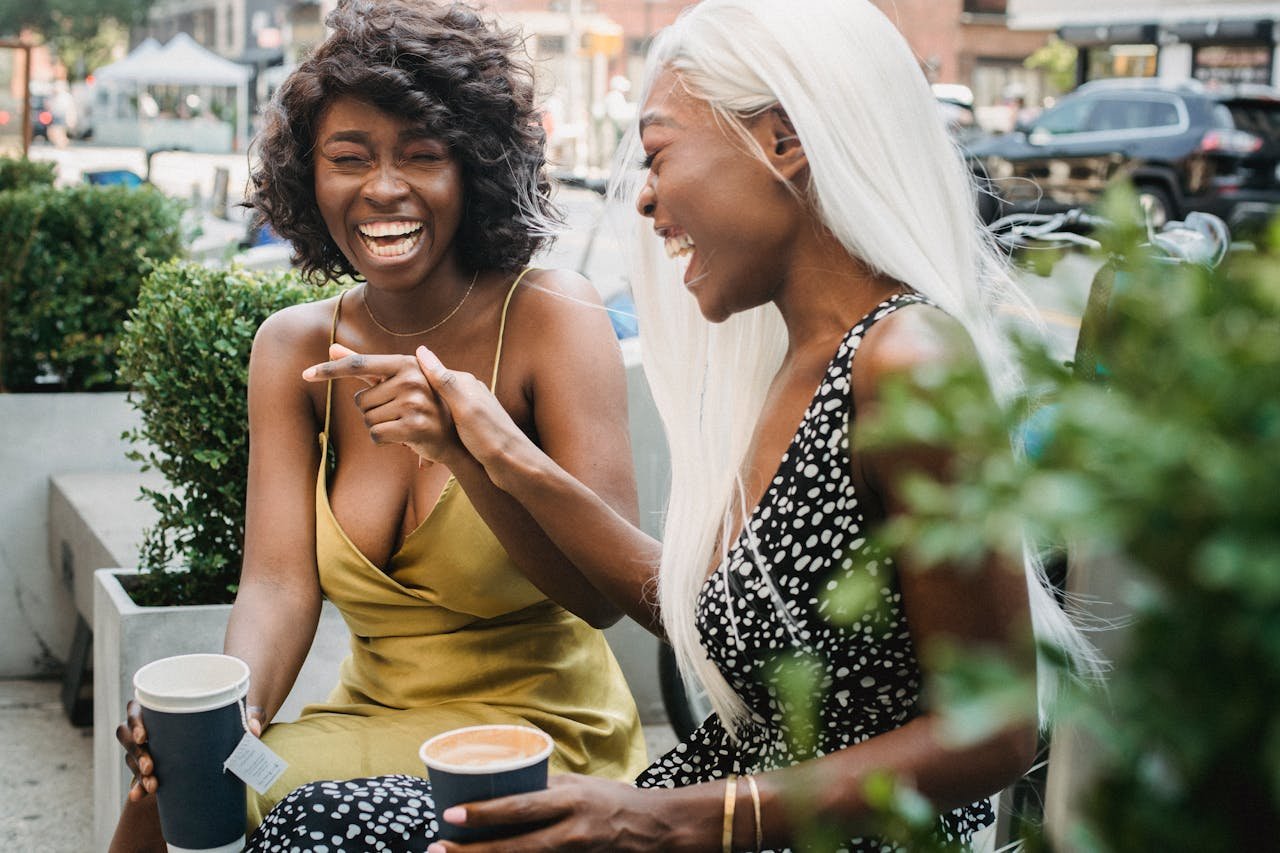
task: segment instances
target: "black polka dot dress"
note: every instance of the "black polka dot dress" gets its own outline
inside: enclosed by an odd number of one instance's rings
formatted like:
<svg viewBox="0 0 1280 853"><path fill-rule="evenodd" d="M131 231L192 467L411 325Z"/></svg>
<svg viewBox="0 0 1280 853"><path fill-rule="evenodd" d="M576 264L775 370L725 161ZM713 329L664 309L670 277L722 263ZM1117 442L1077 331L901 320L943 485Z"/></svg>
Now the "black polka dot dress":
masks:
<svg viewBox="0 0 1280 853"><path fill-rule="evenodd" d="M707 654L748 707L752 718L733 741L715 715L641 774L635 783L643 788L684 786L784 767L847 747L901 726L920 714L920 673L891 559L867 543L862 510L849 469L850 365L867 329L884 317L922 298L902 293L879 305L844 336L772 481L724 563L710 576L697 601L696 624ZM437 825L427 780L401 776L304 785L282 801L266 818L250 841L249 850L275 851L423 850L434 838ZM962 844L994 818L989 800L946 813L938 821L938 838ZM853 853L896 849L881 839L848 840L839 849ZM786 683L806 685L801 696L784 688L777 675L780 661L786 668Z"/></svg>
<svg viewBox="0 0 1280 853"><path fill-rule="evenodd" d="M640 775L635 783L641 787L676 787L781 768L847 747L903 725L919 715L921 677L891 559L866 541L862 508L850 472L851 362L868 328L904 306L924 301L914 294L901 294L879 305L845 335L772 481L722 565L710 576L697 601L696 625L709 657L750 709L751 720L733 741L715 715ZM985 800L940 817L938 837L962 844L993 819L991 803ZM852 852L894 850L880 839L851 839L841 849ZM783 684L807 686L800 697Z"/></svg>

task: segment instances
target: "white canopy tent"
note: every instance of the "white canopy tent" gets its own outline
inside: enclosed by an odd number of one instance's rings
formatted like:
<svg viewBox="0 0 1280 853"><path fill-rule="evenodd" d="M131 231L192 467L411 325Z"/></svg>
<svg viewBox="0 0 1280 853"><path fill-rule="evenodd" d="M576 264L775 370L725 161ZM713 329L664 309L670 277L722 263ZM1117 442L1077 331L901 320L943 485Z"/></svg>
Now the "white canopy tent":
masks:
<svg viewBox="0 0 1280 853"><path fill-rule="evenodd" d="M95 132L101 141L122 144L140 144L148 148L171 146L208 151L231 150L231 126L223 122L197 119L144 116L137 108L137 99L146 88L164 86L192 89L235 89L235 123L237 147L242 150L247 142L248 120L248 87L253 71L250 67L230 61L206 49L185 33L178 33L162 48L152 38L144 42L123 59L98 69L93 76L100 89L95 101L110 118L95 121ZM132 93L132 110L124 110L120 93Z"/></svg>

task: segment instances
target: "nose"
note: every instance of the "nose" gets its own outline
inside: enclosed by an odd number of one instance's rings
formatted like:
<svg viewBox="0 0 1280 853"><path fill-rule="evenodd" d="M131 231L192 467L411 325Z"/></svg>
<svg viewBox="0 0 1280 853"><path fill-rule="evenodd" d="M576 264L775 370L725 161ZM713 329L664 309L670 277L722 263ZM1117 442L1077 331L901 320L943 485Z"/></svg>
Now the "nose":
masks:
<svg viewBox="0 0 1280 853"><path fill-rule="evenodd" d="M656 208L656 195L651 177L646 177L645 182L641 189L636 201L636 206L639 213L644 217L653 218Z"/></svg>
<svg viewBox="0 0 1280 853"><path fill-rule="evenodd" d="M408 192L408 185L395 166L388 163L380 166L373 171L364 187L364 195L371 204L385 204L398 200Z"/></svg>

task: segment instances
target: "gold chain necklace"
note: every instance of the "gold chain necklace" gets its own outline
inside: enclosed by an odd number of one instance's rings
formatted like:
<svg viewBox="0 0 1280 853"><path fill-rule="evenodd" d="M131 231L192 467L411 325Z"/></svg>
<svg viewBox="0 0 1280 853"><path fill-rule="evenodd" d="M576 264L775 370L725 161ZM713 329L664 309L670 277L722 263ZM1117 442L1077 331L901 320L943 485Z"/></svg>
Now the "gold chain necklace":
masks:
<svg viewBox="0 0 1280 853"><path fill-rule="evenodd" d="M380 329L390 335L397 337L415 337L428 334L446 323L457 313L470 295L478 277L478 268L472 280L462 298L448 314L432 325L422 330L411 332L397 332L388 328L379 321L373 313L366 298L362 300L367 313L372 322Z"/></svg>

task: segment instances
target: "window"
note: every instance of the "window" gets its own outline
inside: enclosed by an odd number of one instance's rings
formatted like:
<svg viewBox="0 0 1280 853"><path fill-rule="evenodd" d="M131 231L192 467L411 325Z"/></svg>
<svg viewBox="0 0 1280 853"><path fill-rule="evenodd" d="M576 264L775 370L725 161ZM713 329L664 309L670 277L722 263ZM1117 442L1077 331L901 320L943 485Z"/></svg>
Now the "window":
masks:
<svg viewBox="0 0 1280 853"><path fill-rule="evenodd" d="M1106 98L1099 99L1095 108L1090 114L1087 127L1088 131L1105 132L1178 126L1179 122L1178 111L1174 103L1161 99Z"/></svg>
<svg viewBox="0 0 1280 853"><path fill-rule="evenodd" d="M1056 135L1081 132L1086 128L1086 119L1095 102L1084 98L1078 98L1065 101L1057 107L1045 113L1035 125L1035 131Z"/></svg>

